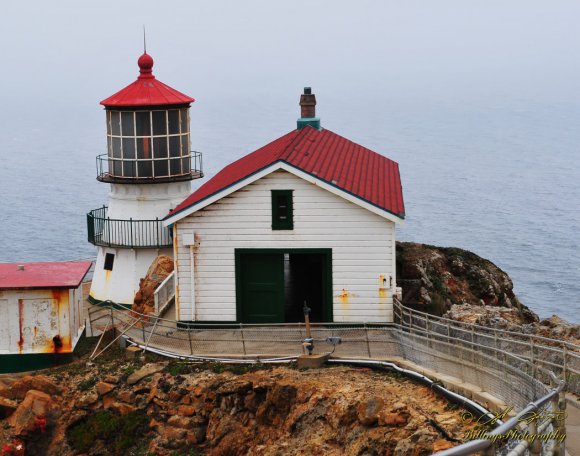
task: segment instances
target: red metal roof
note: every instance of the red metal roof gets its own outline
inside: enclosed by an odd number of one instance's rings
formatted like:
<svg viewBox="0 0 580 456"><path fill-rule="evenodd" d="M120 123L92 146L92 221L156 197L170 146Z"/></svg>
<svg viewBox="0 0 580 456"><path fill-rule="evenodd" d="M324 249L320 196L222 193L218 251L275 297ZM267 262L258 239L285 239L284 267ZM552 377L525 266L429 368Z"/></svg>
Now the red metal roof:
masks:
<svg viewBox="0 0 580 456"><path fill-rule="evenodd" d="M0 263L0 289L33 288L74 288L78 287L90 268L92 262L39 262L35 263Z"/></svg>
<svg viewBox="0 0 580 456"><path fill-rule="evenodd" d="M329 130L324 129L318 130L309 125L299 130L294 130L289 133L227 166L193 193L173 210L166 218L191 206L209 197L278 161L284 162L359 198L400 218L404 218L404 205L398 164L384 156L351 141Z"/></svg>
<svg viewBox="0 0 580 456"><path fill-rule="evenodd" d="M109 107L134 107L168 105L179 105L193 103L194 99L168 86L155 78L152 73L153 61L152 57L145 53L138 60L138 65L140 69L140 74L135 82L134 82L115 94L101 101L100 104Z"/></svg>

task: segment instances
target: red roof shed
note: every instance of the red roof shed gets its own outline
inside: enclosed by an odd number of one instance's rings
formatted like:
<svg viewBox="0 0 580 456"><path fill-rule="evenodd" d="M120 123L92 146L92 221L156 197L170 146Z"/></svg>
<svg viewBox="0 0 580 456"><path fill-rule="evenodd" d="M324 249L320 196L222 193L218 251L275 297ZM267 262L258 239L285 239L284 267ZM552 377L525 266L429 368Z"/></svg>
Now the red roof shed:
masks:
<svg viewBox="0 0 580 456"><path fill-rule="evenodd" d="M84 261L85 262L47 262L25 263L0 263L0 289L41 288L76 288L80 285L90 268L92 263Z"/></svg>

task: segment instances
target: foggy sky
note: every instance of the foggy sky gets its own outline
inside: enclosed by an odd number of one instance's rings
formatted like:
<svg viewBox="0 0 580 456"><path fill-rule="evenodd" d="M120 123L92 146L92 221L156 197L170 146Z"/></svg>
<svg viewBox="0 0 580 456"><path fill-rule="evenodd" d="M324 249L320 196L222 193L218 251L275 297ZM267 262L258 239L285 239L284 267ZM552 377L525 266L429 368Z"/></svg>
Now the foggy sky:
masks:
<svg viewBox="0 0 580 456"><path fill-rule="evenodd" d="M137 73L136 60L142 51L142 25L147 27L148 51L154 57L156 77L210 105L232 97L253 98L264 96L264 102L292 99L293 110L298 90L305 85L312 85L318 94L329 94L345 103L351 98L383 97L387 100L423 98L436 100L449 97L472 99L509 96L564 100L580 98L580 72L578 28L580 1L446 1L334 1L191 1L49 1L3 2L0 17L1 60L0 93L3 103L23 103L56 104L76 109L88 106L98 109L97 102L133 81Z"/></svg>

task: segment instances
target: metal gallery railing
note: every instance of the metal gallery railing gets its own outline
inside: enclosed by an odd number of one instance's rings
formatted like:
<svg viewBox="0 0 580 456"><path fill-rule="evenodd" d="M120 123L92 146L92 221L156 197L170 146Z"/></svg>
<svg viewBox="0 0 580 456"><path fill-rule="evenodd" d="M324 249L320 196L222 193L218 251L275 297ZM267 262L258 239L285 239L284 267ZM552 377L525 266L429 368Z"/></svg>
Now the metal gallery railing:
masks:
<svg viewBox="0 0 580 456"><path fill-rule="evenodd" d="M477 330L473 332L474 337L466 336L465 328L456 328L449 322L429 319L424 325L425 315L409 314L407 309L396 303L394 312L399 314L398 321L390 323L320 323L312 325L311 336L314 340L315 353L334 351L332 356L347 359L357 359L361 362L379 359L405 359L424 369L455 378L464 387L470 386L481 391L480 397L487 398L487 393L520 414L534 412L541 416L560 416L565 404L562 391L564 383L555 379L548 366L522 355L518 344L489 344L487 337L479 341ZM301 354L306 331L304 323L284 324L211 324L197 323L187 324L156 316L139 314L114 305L107 307L94 306L89 310L92 328L105 332L112 327L122 337L145 350L172 357L192 360L237 361L275 360L294 358ZM487 436L451 449L449 454L469 454L485 450L486 454L563 454L563 443L553 440L534 442L512 439L503 445ZM549 423L533 421L522 427L522 421L510 419L499 430L503 432L546 433L563 430L563 423L552 419ZM329 337L339 337L342 343L333 348L326 343ZM527 410L532 401L535 406Z"/></svg>
<svg viewBox="0 0 580 456"><path fill-rule="evenodd" d="M108 208L104 205L103 207L92 210L87 214L87 225L88 241L94 245L123 248L167 248L173 246L171 229L163 226L162 221L158 219L152 220L137 220L132 218L126 219L113 219L108 216Z"/></svg>

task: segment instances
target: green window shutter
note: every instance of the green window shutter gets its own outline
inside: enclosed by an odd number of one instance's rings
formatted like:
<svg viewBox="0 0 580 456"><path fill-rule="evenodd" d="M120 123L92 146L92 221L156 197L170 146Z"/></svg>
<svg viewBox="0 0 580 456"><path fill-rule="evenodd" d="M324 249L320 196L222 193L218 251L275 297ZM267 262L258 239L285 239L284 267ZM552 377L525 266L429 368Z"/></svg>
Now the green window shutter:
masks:
<svg viewBox="0 0 580 456"><path fill-rule="evenodd" d="M272 230L293 230L293 190L271 190L272 210Z"/></svg>

